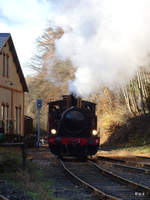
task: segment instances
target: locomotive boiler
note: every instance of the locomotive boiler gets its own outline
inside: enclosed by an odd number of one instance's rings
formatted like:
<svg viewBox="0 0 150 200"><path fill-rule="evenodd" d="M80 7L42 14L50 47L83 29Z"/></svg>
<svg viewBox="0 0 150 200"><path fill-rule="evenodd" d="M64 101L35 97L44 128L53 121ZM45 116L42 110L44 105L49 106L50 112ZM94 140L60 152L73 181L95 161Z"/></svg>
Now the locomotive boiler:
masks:
<svg viewBox="0 0 150 200"><path fill-rule="evenodd" d="M96 105L93 103L88 101L84 101L80 98L76 98L72 95L64 95L62 100L48 102L48 107L48 142L50 150L53 154L60 156L66 156L64 155L70 156L85 157L89 155L94 155L98 151L99 147L100 138L97 131L97 117L95 113Z"/></svg>

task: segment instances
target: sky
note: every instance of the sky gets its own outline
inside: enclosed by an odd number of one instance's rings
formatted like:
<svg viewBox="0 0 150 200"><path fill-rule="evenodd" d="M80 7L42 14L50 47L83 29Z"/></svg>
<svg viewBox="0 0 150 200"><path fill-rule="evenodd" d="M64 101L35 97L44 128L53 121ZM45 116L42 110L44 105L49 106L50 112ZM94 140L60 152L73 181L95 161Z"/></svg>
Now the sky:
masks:
<svg viewBox="0 0 150 200"><path fill-rule="evenodd" d="M30 75L31 71L27 68L25 67L27 62L28 62L32 55L34 54L36 46L36 40L43 32L46 27L47 24L51 17L50 16L52 12L52 6L48 1L44 0L4 0L0 1L0 32L3 33L11 33L12 38L16 49L19 60L23 70L25 76Z"/></svg>
<svg viewBox="0 0 150 200"><path fill-rule="evenodd" d="M31 71L25 67L30 58L34 53L36 49L36 40L44 31L49 21L56 26L61 26L64 30L65 34L60 39L55 42L57 58L64 60L69 59L76 69L75 80L69 82L70 90L80 96L87 96L92 93L100 91L101 87L105 86L112 87L114 85L120 85L125 84L134 77L137 71L142 66L149 66L150 62L149 58L150 52L150 0L20 0L0 0L0 32L7 32L11 33L17 52L25 76L31 74ZM51 72L51 65L47 66Z"/></svg>

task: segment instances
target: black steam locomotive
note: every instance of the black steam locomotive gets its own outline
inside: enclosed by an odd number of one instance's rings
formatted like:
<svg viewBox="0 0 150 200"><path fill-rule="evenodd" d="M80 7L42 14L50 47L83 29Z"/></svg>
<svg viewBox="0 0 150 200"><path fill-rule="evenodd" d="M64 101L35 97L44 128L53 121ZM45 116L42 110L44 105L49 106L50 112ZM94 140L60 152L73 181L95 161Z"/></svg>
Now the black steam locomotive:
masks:
<svg viewBox="0 0 150 200"><path fill-rule="evenodd" d="M59 156L69 155L70 156L85 157L89 155L94 155L98 151L100 139L97 132L97 118L95 114L95 110L96 104L86 101L82 101L81 98L76 98L72 95L65 95L62 100L49 102L48 104L49 108L48 115L48 133L49 131L48 141L51 152Z"/></svg>

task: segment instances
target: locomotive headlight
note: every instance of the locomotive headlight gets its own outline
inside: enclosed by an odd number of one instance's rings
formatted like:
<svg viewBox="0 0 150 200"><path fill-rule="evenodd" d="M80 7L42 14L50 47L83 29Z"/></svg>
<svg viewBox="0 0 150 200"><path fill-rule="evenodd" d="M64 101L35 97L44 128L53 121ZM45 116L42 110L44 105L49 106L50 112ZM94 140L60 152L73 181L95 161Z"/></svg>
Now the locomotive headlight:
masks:
<svg viewBox="0 0 150 200"><path fill-rule="evenodd" d="M51 134L55 135L56 133L56 129L51 129Z"/></svg>
<svg viewBox="0 0 150 200"><path fill-rule="evenodd" d="M92 130L92 133L95 137L97 134L97 130Z"/></svg>

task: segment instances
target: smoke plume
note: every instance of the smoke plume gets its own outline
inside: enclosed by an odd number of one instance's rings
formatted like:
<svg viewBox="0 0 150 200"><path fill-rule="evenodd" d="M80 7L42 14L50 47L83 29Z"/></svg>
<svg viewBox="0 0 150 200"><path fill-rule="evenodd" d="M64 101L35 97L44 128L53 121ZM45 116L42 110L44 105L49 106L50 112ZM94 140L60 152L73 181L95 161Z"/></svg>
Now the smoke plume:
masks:
<svg viewBox="0 0 150 200"><path fill-rule="evenodd" d="M102 86L120 85L126 82L133 77L138 68L139 67L148 65L149 59L148 57L150 52L150 27L149 23L150 19L150 0L76 0L55 0L54 6L55 12L53 18L56 24L63 27L65 33L62 38L56 41L56 50L57 56L62 59L70 59L76 69L75 80L72 82L70 87L72 91L81 96L87 96L92 93L99 91Z"/></svg>

